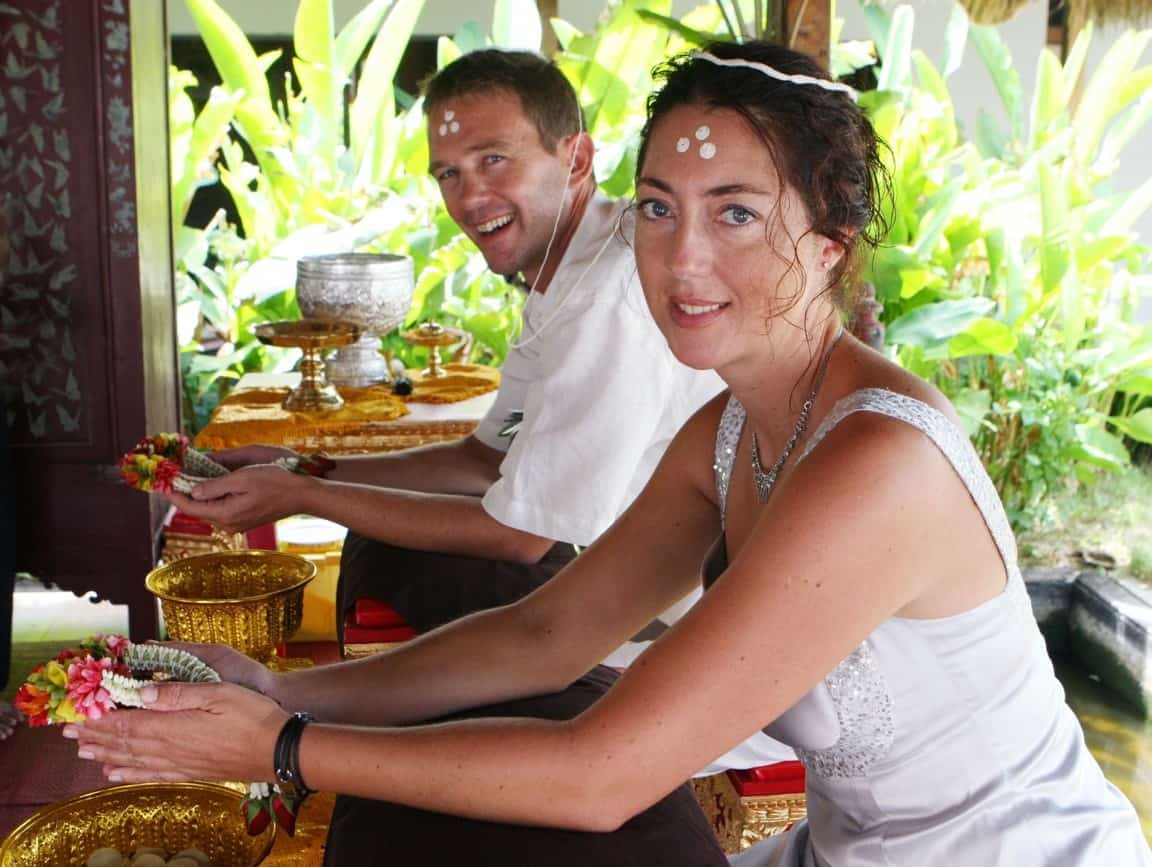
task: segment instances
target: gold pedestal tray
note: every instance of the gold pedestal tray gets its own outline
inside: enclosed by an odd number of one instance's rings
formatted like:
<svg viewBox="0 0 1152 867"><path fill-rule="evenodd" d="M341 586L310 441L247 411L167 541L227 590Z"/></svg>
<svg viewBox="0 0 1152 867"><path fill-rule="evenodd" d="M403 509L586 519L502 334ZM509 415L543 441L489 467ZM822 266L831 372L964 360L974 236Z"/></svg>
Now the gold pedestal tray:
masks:
<svg viewBox="0 0 1152 867"><path fill-rule="evenodd" d="M440 354L440 348L457 343L465 339L465 333L457 329L447 328L437 323L430 321L426 321L417 328L409 330L402 335L405 341L414 345L430 347L429 366L420 373L424 378L435 378L447 375L442 365L442 360Z"/></svg>
<svg viewBox="0 0 1152 867"><path fill-rule="evenodd" d="M298 386L290 392L282 405L285 410L303 412L326 411L340 408L344 402L334 386L327 380L322 355L323 350L350 345L360 339L361 329L355 323L338 320L303 319L294 321L283 321L264 323L254 326L253 333L262 344L281 347L300 348L304 353L300 364L301 380Z"/></svg>

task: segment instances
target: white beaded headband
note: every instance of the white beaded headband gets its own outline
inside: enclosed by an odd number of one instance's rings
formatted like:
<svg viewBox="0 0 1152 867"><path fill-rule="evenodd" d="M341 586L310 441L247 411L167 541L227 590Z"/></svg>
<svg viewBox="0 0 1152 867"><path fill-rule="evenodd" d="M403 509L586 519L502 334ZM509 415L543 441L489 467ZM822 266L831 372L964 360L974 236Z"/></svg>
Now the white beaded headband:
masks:
<svg viewBox="0 0 1152 867"><path fill-rule="evenodd" d="M786 74L766 64L740 59L724 59L707 52L693 51L690 56L694 59L702 60L721 66L747 68L757 71L775 80L799 85L816 86L829 91L843 92L854 100L858 97L855 89L843 83L801 74Z"/></svg>

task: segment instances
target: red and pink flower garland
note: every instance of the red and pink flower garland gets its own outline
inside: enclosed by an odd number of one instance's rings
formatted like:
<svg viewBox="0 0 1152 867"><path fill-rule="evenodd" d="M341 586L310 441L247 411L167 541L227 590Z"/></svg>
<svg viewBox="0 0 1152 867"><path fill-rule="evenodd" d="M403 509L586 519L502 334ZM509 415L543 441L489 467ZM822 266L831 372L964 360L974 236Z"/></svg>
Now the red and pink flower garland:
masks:
<svg viewBox="0 0 1152 867"><path fill-rule="evenodd" d="M14 704L33 726L80 722L86 719L98 719L118 706L102 683L104 671L109 671L126 676L131 675L122 655L131 644L126 637L114 635L100 635L85 640L76 648L66 649L47 662L35 668L17 692Z"/></svg>
<svg viewBox="0 0 1152 867"><path fill-rule="evenodd" d="M180 476L190 444L189 438L182 434L161 433L138 441L131 451L123 455L117 464L122 477L131 487L144 491L157 491L164 492L172 490L174 481Z"/></svg>

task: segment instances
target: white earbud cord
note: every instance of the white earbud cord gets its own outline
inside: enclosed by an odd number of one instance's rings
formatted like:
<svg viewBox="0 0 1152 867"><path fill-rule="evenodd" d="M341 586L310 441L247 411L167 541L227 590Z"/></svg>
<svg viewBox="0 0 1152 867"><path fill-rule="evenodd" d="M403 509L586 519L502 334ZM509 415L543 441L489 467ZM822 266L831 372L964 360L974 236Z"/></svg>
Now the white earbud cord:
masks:
<svg viewBox="0 0 1152 867"><path fill-rule="evenodd" d="M525 304L525 314L528 303L533 302L535 290L544 272L556 238L562 214L567 185L573 174L579 141L579 134L583 134L583 115L577 101L578 135L573 148L565 180L562 187L559 205L552 230L541 265L529 289ZM539 327L533 329L531 334L523 339L514 340L510 345L510 349L521 349L539 338L559 315L568 299L572 296L590 271L597 263L613 238L614 233L610 233L591 261L557 304L551 313ZM522 314L522 328L526 327L528 322L526 315Z"/></svg>

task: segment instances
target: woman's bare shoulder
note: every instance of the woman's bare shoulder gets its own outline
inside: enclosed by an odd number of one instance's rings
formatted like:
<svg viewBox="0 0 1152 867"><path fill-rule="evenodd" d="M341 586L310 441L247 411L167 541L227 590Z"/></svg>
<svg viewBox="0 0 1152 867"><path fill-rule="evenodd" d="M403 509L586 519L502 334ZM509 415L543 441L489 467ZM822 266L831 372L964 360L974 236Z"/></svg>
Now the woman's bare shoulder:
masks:
<svg viewBox="0 0 1152 867"><path fill-rule="evenodd" d="M883 389L915 399L939 411L957 426L962 426L960 417L947 397L931 383L901 367L871 350L865 350L858 362L852 366L850 375L846 376L840 391L841 398L865 389Z"/></svg>

